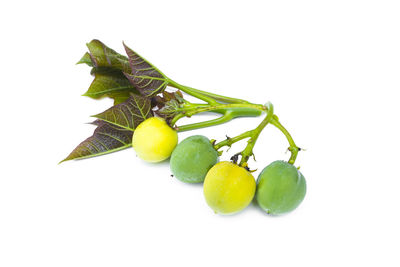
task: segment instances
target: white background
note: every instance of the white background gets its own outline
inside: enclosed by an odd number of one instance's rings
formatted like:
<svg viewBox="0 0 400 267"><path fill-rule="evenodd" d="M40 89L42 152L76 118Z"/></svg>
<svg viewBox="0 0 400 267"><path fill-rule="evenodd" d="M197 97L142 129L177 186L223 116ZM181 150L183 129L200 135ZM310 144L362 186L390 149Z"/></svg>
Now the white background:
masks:
<svg viewBox="0 0 400 267"><path fill-rule="evenodd" d="M399 206L400 202L399 135L400 8L398 1L315 0L311 1L6 1L0 6L1 48L1 108L0 229L0 266L295 266L399 266L400 231ZM74 65L86 50L85 43L96 37L122 54L122 40L175 80L191 86L260 103L273 102L276 112L299 146L308 149L299 154L297 163L307 180L308 190L305 200L297 210L284 216L270 217L253 205L235 216L216 216L203 200L202 185L186 185L171 177L168 164L147 164L138 159L132 149L96 158L57 165L73 148L92 133L94 127L85 123L93 120L88 116L101 112L112 104L107 100L96 101L82 96L92 80L87 66ZM286 139L274 127L266 127L255 148L257 160L252 166L260 170L272 161L289 158ZM236 120L226 125L180 134L180 139L193 134L202 134L221 141L226 134L233 136L256 126L261 118ZM222 160L239 151L245 145L238 143Z"/></svg>

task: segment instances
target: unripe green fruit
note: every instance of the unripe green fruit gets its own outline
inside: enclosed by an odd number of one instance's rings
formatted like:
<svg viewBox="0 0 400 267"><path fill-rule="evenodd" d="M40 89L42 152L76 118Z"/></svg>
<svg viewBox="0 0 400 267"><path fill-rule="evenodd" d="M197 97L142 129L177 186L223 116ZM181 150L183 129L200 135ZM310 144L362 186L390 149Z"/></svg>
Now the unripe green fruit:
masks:
<svg viewBox="0 0 400 267"><path fill-rule="evenodd" d="M207 137L199 135L191 136L179 143L172 153L170 160L170 164L171 170L175 177L180 180L187 183L198 183L203 182L206 175L210 168L218 162L218 152L214 148L210 141Z"/></svg>
<svg viewBox="0 0 400 267"><path fill-rule="evenodd" d="M292 165L284 161L275 161L263 169L257 180L257 184L256 199L260 207L268 213L271 214L280 214L292 211L303 201L306 193L306 182L304 176Z"/></svg>

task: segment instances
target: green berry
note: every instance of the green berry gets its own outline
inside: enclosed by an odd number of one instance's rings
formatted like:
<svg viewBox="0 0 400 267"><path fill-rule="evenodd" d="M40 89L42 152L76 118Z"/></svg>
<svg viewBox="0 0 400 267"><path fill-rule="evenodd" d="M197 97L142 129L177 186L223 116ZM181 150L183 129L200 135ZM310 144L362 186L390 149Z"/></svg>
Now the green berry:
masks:
<svg viewBox="0 0 400 267"><path fill-rule="evenodd" d="M191 136L179 143L172 153L170 160L170 164L171 170L175 177L180 180L187 183L198 183L203 182L206 175L210 168L218 162L218 152L214 148L210 141L207 137L199 135Z"/></svg>
<svg viewBox="0 0 400 267"><path fill-rule="evenodd" d="M306 182L304 177L296 167L284 161L275 161L263 169L257 180L257 184L256 199L260 207L268 213L271 214L280 214L292 211L303 201L306 193Z"/></svg>

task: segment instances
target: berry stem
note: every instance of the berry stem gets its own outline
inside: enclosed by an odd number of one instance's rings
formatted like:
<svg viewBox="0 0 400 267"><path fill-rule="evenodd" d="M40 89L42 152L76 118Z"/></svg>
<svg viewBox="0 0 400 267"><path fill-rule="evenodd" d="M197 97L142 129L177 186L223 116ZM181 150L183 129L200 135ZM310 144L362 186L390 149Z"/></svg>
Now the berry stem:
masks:
<svg viewBox="0 0 400 267"><path fill-rule="evenodd" d="M240 165L247 166L247 162L250 156L253 155L253 148L261 132L268 123L272 124L284 134L290 144L288 150L292 153L288 162L293 165L300 149L295 143L289 132L283 126L279 121L278 117L273 114L273 107L271 103L267 103L266 105L254 104L244 100L235 98L228 97L208 92L179 84L172 80L169 80L168 84L173 87L178 89L190 95L206 102L207 104L190 103L188 102L184 103L182 109L176 110L180 112L171 120L171 125L174 126L178 120L184 117L190 117L193 115L204 112L213 112L223 114L218 118L202 122L175 127L179 132L193 130L218 125L229 121L238 117L249 117L258 116L265 111L267 115L257 128L221 142L215 145L216 149L226 146L230 146L236 142L246 138L250 138L246 147L241 153L242 156Z"/></svg>
<svg viewBox="0 0 400 267"><path fill-rule="evenodd" d="M253 155L253 149L258 138L260 134L265 127L273 118L273 111L274 111L272 103L269 102L266 104L267 108L267 114L266 116L260 124L253 130L247 145L243 151L241 153L241 160L239 164L239 165L243 167L247 167L247 162L249 158Z"/></svg>
<svg viewBox="0 0 400 267"><path fill-rule="evenodd" d="M217 150L224 146L226 146L231 147L232 145L233 144L241 140L252 136L254 130L250 130L250 131L245 132L237 136L231 138L229 137L223 141L220 142L214 145L214 148Z"/></svg>
<svg viewBox="0 0 400 267"><path fill-rule="evenodd" d="M275 117L271 122L272 126L273 125L277 128L284 134L288 141L290 146L289 146L288 150L291 152L291 156L288 162L289 163L293 165L294 164L297 157L298 153L300 150L300 149L295 143L291 135L290 134L283 126L279 121L278 117L274 116Z"/></svg>

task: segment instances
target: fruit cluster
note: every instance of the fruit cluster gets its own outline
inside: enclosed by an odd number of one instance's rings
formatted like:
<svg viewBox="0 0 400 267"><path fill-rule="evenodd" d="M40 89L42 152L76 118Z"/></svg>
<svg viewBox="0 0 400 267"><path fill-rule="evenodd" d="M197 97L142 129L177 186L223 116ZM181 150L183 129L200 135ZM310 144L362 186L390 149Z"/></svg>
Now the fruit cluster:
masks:
<svg viewBox="0 0 400 267"><path fill-rule="evenodd" d="M240 211L247 207L255 195L258 205L269 214L281 214L294 210L302 201L306 192L306 183L302 174L292 165L283 161L275 161L263 169L257 180L257 186L253 176L249 170L235 163L227 161L219 162L219 153L215 148L212 141L201 135L196 135L186 138L177 145L178 136L176 131L169 126L163 118L154 117L146 120L139 125L133 135L133 147L140 158L149 162L160 162L170 157L170 167L174 176L181 181L187 183L199 183L204 182L204 196L208 205L218 214L232 214Z"/></svg>
<svg viewBox="0 0 400 267"><path fill-rule="evenodd" d="M93 134L78 145L63 161L89 158L133 147L140 158L149 162L159 162L170 158L171 171L176 178L185 183L204 183L204 195L207 203L217 214L231 214L241 211L255 198L260 207L270 214L282 214L293 210L303 201L306 191L306 181L294 164L300 149L274 113L273 105L269 102L264 105L251 103L242 99L229 97L197 89L180 84L168 77L145 59L124 44L127 57L118 53L97 40L93 40L87 45L89 50L78 63L90 66L94 79L84 96L96 99L107 97L114 99L114 105L100 114L94 115L96 119L93 124L97 126ZM253 149L260 134L269 123L282 132L288 141L291 155L288 161L275 161L263 169L256 182L247 162L253 155ZM200 135L190 136L178 144L178 132L193 130L218 125L239 117L253 117L265 114L264 119L256 128L220 142ZM231 161L218 162L224 146L230 147L235 143L244 139L248 139L245 149L231 157ZM219 118L185 125L176 125L181 118L192 116L203 112L210 112L218 114ZM202 101L201 103L193 103L184 98L184 93Z"/></svg>

